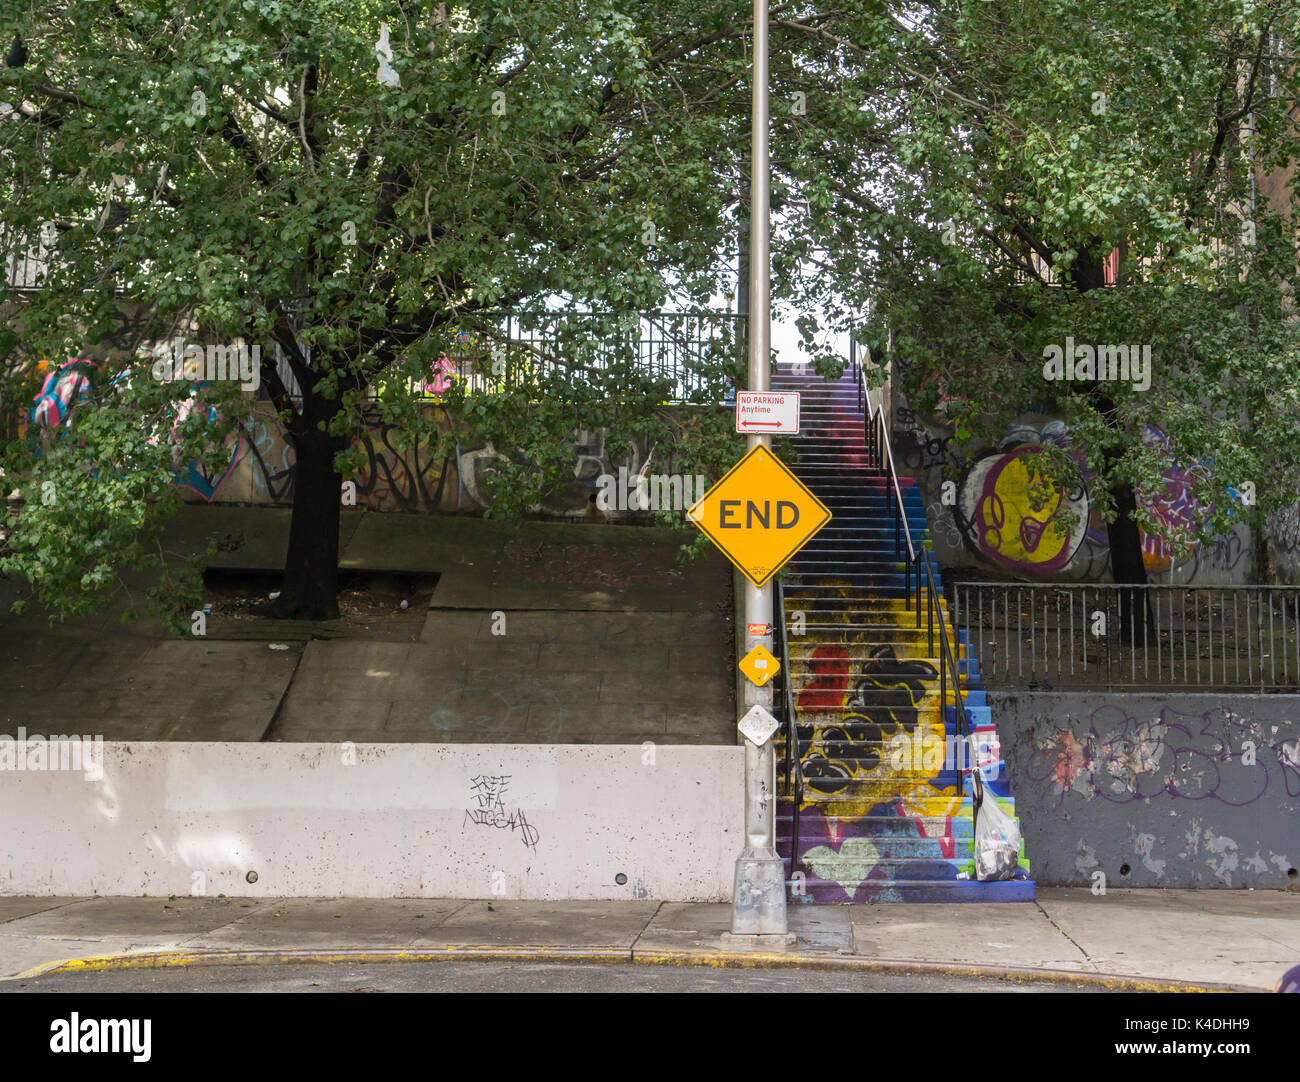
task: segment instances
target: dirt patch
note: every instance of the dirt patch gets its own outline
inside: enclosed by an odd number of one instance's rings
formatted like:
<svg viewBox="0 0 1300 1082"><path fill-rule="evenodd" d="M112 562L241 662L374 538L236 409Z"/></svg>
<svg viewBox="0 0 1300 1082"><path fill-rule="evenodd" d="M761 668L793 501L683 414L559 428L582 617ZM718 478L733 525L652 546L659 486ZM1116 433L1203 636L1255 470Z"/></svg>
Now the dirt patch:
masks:
<svg viewBox="0 0 1300 1082"><path fill-rule="evenodd" d="M281 573L209 568L204 575L208 639L243 639L304 641L309 639L360 638L383 641L418 641L438 577L436 573L373 572L348 570L339 572L339 619L328 621L304 621L275 619L266 614L281 585Z"/></svg>

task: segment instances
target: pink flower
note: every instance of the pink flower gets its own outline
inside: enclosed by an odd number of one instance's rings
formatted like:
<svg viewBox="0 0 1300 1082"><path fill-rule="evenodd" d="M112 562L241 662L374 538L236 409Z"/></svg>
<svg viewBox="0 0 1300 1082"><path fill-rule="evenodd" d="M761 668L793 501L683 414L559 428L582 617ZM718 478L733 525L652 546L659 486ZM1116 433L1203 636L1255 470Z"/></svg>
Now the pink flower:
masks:
<svg viewBox="0 0 1300 1082"><path fill-rule="evenodd" d="M448 391L452 385L451 376L455 374L456 366L448 357L442 355L431 367L433 374L433 379L424 385L426 393L440 396Z"/></svg>

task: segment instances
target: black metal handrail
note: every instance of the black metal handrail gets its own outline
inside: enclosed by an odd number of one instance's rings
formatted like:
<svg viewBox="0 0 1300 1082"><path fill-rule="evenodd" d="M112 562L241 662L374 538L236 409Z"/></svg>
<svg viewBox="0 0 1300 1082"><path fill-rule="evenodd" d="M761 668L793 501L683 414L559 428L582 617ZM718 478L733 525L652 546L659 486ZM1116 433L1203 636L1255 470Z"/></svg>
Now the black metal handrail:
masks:
<svg viewBox="0 0 1300 1082"><path fill-rule="evenodd" d="M791 860L791 875L797 867L800 819L800 807L803 796L804 782L798 748L795 712L786 627L784 585L778 576L776 584L777 629L780 633L780 659L782 677L786 736L786 780L792 803Z"/></svg>
<svg viewBox="0 0 1300 1082"><path fill-rule="evenodd" d="M872 463L886 478L894 496L892 501L885 495L895 523L895 549L900 549L900 541L905 541L904 564L905 609L912 609L911 576L916 575L916 628L921 628L922 567L925 575L925 608L927 624L927 648L932 655L935 648L935 627L938 626L940 682L940 709L946 725L947 690L950 673L955 700L955 712L960 731L965 740L966 754L962 759L968 763L973 762L974 746L960 681L960 675L943 614L937 609L939 593L934 573L932 553L925 549L918 551L911 534L891 447L883 403L873 403L863 370L857 364L854 356L854 373L858 384L859 400L865 405L865 422L864 441L872 456ZM959 797L964 790L964 775L968 772L958 763L962 778L958 785Z"/></svg>

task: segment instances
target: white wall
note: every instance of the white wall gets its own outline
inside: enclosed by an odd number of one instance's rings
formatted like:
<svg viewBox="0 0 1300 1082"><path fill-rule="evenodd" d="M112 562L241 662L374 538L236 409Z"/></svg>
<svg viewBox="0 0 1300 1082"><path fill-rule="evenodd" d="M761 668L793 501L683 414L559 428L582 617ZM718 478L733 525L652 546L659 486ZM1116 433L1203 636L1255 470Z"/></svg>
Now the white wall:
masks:
<svg viewBox="0 0 1300 1082"><path fill-rule="evenodd" d="M743 845L743 749L723 746L634 746L365 744L354 747L355 764L347 765L348 746L333 744L104 742L102 779L91 781L78 772L0 770L0 894L425 897L552 899L728 900L735 861ZM473 822L470 812L493 800L474 778L509 776L497 808L479 816L504 822L521 809L536 845L525 845L522 827Z"/></svg>

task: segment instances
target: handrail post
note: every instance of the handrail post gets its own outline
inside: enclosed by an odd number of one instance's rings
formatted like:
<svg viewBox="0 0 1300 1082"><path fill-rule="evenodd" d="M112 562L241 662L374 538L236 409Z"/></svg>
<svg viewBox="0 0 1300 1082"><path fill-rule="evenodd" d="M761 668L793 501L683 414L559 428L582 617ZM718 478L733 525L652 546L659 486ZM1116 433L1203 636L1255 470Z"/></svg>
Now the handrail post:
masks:
<svg viewBox="0 0 1300 1082"><path fill-rule="evenodd" d="M946 651L940 651L941 697L940 696L941 708L941 718L943 719L945 732L946 732L946 714L947 660Z"/></svg>
<svg viewBox="0 0 1300 1082"><path fill-rule="evenodd" d="M933 651L935 611L934 585L928 556L928 552L922 552L918 557L924 556L926 565L926 600L927 622L927 637L928 649Z"/></svg>
<svg viewBox="0 0 1300 1082"><path fill-rule="evenodd" d="M797 741L796 710L791 682L788 635L785 613L784 585L778 578L775 589L778 625L781 631L781 646L780 655L783 695L783 710L785 722L787 744L786 757L786 774L787 790L792 810L791 833L791 859L790 876L792 880L798 864L800 826L800 807L803 796L803 781Z"/></svg>

